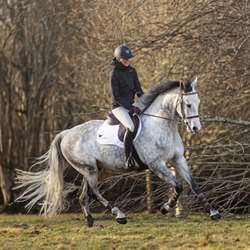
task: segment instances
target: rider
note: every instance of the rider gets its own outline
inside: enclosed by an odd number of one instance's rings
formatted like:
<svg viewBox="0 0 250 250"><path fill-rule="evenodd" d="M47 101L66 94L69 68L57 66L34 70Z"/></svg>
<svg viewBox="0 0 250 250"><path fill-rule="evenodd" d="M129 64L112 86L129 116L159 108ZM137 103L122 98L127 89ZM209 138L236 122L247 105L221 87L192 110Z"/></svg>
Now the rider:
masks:
<svg viewBox="0 0 250 250"><path fill-rule="evenodd" d="M111 89L111 108L112 112L119 121L125 126L126 130L124 137L125 159L125 166L127 169L134 170L134 163L131 157L131 152L133 144L133 139L134 125L130 115L134 113L139 114L140 110L138 103L134 103L135 93L140 98L144 94L135 68L130 65L130 61L134 56L131 51L127 46L121 45L116 48L114 52L114 58L111 63L111 67L112 69L109 75L109 81Z"/></svg>

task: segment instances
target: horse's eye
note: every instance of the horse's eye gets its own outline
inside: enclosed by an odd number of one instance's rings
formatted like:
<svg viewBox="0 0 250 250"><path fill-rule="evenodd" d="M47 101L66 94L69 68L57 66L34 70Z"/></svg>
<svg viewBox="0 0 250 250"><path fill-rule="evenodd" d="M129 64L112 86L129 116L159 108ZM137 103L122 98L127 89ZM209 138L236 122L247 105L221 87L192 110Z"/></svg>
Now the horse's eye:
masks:
<svg viewBox="0 0 250 250"><path fill-rule="evenodd" d="M187 104L187 107L190 108L191 108L191 104Z"/></svg>

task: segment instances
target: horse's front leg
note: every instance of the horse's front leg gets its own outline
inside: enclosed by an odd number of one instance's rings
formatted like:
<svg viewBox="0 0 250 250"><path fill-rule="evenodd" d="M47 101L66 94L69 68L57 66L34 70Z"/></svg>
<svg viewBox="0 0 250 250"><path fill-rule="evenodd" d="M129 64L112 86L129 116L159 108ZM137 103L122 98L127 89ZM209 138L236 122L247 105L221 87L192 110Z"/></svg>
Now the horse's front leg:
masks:
<svg viewBox="0 0 250 250"><path fill-rule="evenodd" d="M170 170L166 167L165 162L157 161L153 161L156 163L152 164L149 164L149 169L156 175L166 182L172 185L175 189L175 191L166 203L162 206L161 211L162 214L166 214L174 208L176 207L178 199L179 198L182 191L183 191L183 187L181 182L174 176Z"/></svg>
<svg viewBox="0 0 250 250"><path fill-rule="evenodd" d="M200 202L203 207L205 212L210 214L211 219L216 220L218 220L222 218L218 211L214 210L205 197L201 191L198 185L191 174L190 170L189 170L187 162L184 156L183 156L171 161L171 164L185 181L186 181L195 194L197 195Z"/></svg>
<svg viewBox="0 0 250 250"><path fill-rule="evenodd" d="M161 211L162 214L166 214L172 210L173 208L177 207L177 202L180 196L182 189L181 191L175 188L175 191L169 199L167 203L166 203L162 206Z"/></svg>

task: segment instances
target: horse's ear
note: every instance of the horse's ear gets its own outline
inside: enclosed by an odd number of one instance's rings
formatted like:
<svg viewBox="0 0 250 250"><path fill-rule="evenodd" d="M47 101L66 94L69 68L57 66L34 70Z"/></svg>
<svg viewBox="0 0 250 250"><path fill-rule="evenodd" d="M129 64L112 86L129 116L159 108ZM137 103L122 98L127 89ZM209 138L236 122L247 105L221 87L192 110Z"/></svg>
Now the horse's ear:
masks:
<svg viewBox="0 0 250 250"><path fill-rule="evenodd" d="M198 80L197 76L196 78L191 85L194 90L195 88Z"/></svg>
<svg viewBox="0 0 250 250"><path fill-rule="evenodd" d="M183 90L184 92L185 88L185 85L183 80L180 81L180 86L181 90Z"/></svg>

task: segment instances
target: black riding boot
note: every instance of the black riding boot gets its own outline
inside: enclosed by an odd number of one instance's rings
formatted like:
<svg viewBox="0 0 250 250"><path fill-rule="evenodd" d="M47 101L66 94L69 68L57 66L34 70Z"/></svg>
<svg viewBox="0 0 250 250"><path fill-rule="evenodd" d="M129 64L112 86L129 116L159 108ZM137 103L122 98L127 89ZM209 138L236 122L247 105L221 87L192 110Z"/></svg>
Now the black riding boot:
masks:
<svg viewBox="0 0 250 250"><path fill-rule="evenodd" d="M126 169L130 170L134 170L135 169L135 165L134 160L132 156L133 137L133 132L132 132L128 129L127 128L124 136L124 140L125 156L125 165Z"/></svg>

